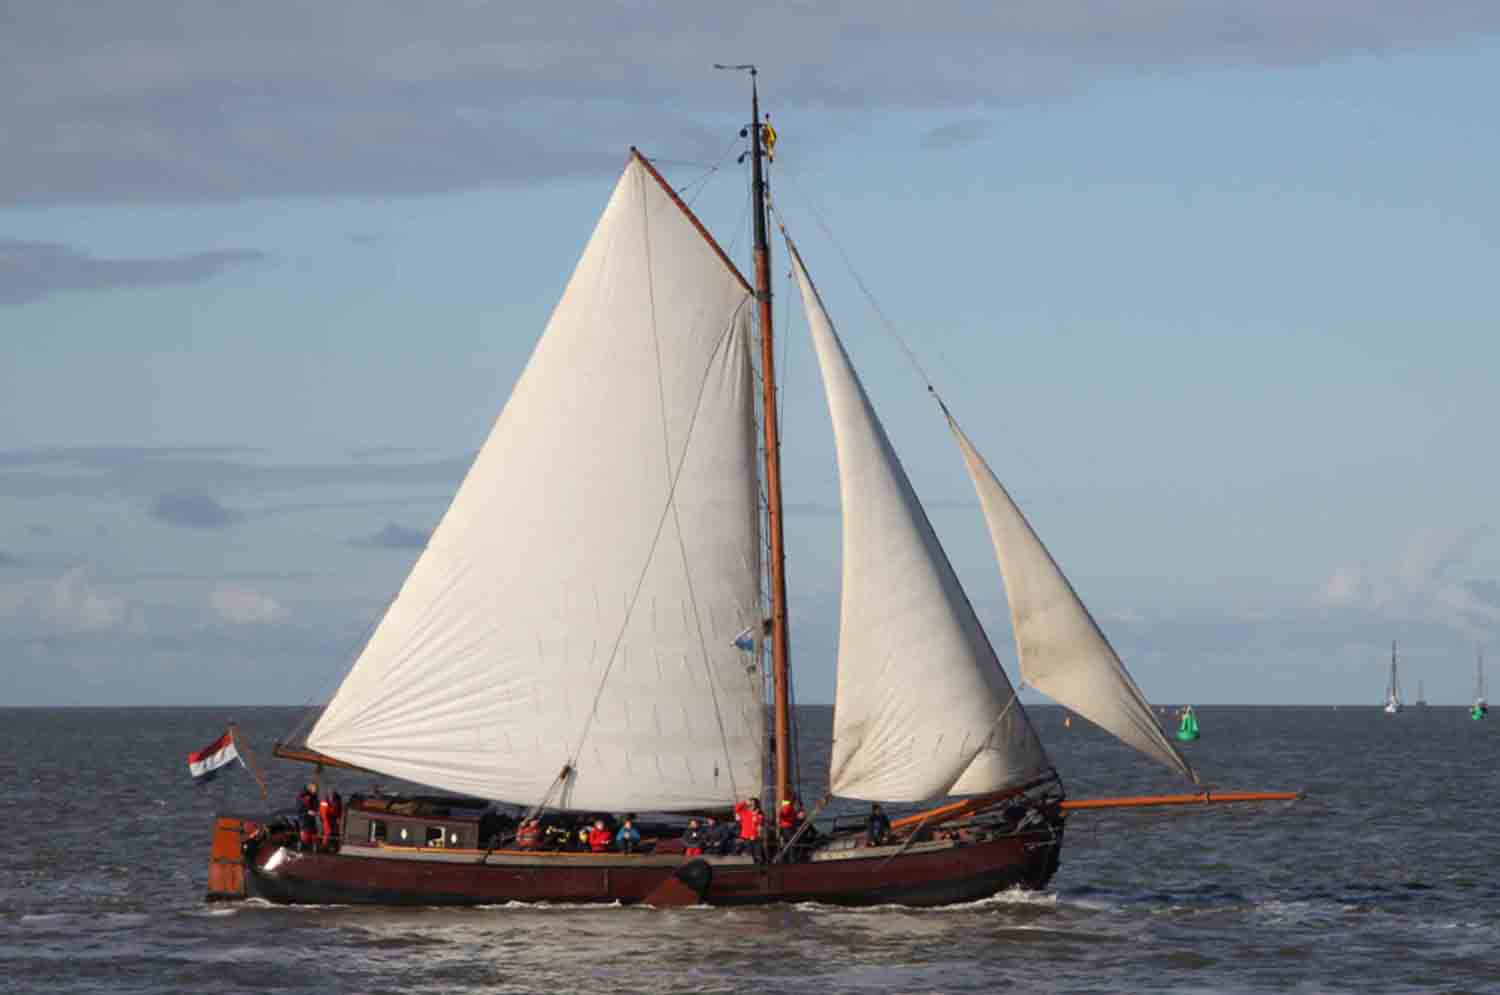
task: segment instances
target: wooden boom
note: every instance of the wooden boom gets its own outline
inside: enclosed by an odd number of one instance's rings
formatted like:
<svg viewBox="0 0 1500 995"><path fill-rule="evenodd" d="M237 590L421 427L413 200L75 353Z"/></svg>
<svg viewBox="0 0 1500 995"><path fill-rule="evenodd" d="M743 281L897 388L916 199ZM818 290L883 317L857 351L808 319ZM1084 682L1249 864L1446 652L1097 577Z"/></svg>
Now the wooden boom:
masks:
<svg viewBox="0 0 1500 995"><path fill-rule="evenodd" d="M1239 802L1279 801L1294 801L1303 797L1303 792L1214 792L1207 790L1198 793L1169 795L1133 796L1067 800L1060 804L1064 810L1081 810L1226 803Z"/></svg>
<svg viewBox="0 0 1500 995"><path fill-rule="evenodd" d="M1302 792L1215 792L1207 790L1197 793L1173 795L1139 796L1069 800L1061 802L1062 810L1078 810L1261 801L1292 801L1302 798ZM1043 780L1025 786L979 796L921 812L892 821L891 828L895 833L927 822L947 822L982 811L1005 799L1020 795Z"/></svg>
<svg viewBox="0 0 1500 995"><path fill-rule="evenodd" d="M375 773L365 768L350 764L313 750L290 747L278 743L273 746L272 756L276 758L285 759L317 765L321 767L330 767Z"/></svg>

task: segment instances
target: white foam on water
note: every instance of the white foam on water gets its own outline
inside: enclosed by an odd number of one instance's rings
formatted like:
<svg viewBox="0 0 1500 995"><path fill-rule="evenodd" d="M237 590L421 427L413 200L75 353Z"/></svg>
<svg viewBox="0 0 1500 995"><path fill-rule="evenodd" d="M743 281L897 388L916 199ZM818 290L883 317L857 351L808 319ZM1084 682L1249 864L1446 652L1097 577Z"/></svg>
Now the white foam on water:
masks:
<svg viewBox="0 0 1500 995"><path fill-rule="evenodd" d="M648 906L625 906L622 902L600 903L576 902L571 903L557 902L525 902L513 900L509 902L472 906L477 909L488 911L536 911L563 912L592 911L633 907L651 908Z"/></svg>
<svg viewBox="0 0 1500 995"><path fill-rule="evenodd" d="M894 912L910 914L939 914L965 913L1001 908L1028 907L1055 907L1061 904L1072 906L1074 902L1062 903L1059 896L1055 893L1031 891L1017 887L981 899L938 906L913 906L896 903L862 906L845 906L814 901L794 903L793 907L799 910L817 912L834 912L848 914L888 914Z"/></svg>

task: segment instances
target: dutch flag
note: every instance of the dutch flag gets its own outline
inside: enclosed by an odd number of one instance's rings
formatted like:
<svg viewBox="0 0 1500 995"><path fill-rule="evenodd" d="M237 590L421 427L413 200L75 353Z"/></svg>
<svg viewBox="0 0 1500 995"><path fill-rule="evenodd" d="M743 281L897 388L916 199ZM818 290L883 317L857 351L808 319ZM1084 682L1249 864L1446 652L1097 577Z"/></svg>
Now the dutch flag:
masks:
<svg viewBox="0 0 1500 995"><path fill-rule="evenodd" d="M204 784L213 779L220 769L236 761L243 762L237 751L232 733L226 732L212 743L198 751L188 754L188 766L196 784Z"/></svg>

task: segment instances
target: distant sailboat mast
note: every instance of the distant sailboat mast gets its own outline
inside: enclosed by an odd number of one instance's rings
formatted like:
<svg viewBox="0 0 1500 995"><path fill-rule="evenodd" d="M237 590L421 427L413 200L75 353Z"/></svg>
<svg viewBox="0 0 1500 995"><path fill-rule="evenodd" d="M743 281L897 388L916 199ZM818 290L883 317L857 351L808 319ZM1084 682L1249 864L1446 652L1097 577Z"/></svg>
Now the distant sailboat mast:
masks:
<svg viewBox="0 0 1500 995"><path fill-rule="evenodd" d="M1401 708L1401 699L1398 675L1397 650L1397 642L1393 640L1392 645L1390 675L1384 709L1387 714L1397 714Z"/></svg>
<svg viewBox="0 0 1500 995"><path fill-rule="evenodd" d="M1471 708L1471 718L1477 720L1485 718L1488 713L1486 678L1484 671L1482 647L1476 646L1476 665L1475 698Z"/></svg>

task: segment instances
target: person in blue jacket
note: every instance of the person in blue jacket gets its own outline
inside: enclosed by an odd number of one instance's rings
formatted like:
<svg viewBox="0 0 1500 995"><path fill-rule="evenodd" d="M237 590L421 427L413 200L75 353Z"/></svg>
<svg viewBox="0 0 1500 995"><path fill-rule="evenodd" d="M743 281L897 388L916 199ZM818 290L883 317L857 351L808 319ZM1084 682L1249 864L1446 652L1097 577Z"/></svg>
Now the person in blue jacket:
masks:
<svg viewBox="0 0 1500 995"><path fill-rule="evenodd" d="M634 824L634 814L626 814L622 825L616 834L615 839L616 846L625 854L633 854L642 837Z"/></svg>

